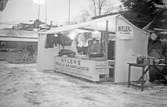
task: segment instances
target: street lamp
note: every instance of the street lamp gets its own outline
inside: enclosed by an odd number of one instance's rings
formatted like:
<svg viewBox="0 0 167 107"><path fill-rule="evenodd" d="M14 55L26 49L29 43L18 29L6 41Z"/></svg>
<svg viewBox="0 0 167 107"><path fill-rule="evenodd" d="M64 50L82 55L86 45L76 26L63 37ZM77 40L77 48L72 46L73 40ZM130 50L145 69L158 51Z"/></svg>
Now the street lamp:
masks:
<svg viewBox="0 0 167 107"><path fill-rule="evenodd" d="M39 25L40 13L40 6L44 4L46 2L43 0L34 0L34 2L38 7L38 27L39 29Z"/></svg>
<svg viewBox="0 0 167 107"><path fill-rule="evenodd" d="M44 0L34 0L34 2L38 7L38 21L40 17L40 6L44 4Z"/></svg>
<svg viewBox="0 0 167 107"><path fill-rule="evenodd" d="M69 13L68 20L68 24L70 24L70 10L71 0L69 0Z"/></svg>

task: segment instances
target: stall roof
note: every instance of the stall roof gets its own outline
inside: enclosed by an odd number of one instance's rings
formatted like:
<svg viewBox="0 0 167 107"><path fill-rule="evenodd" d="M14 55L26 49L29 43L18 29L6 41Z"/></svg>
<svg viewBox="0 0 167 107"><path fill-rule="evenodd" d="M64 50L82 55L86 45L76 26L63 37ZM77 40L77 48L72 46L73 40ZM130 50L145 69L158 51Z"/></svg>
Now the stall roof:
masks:
<svg viewBox="0 0 167 107"><path fill-rule="evenodd" d="M29 31L21 30L7 29L0 29L0 37L3 37L10 38L8 37L13 38L24 38L31 39L29 38L34 39L38 39L38 33L34 31Z"/></svg>
<svg viewBox="0 0 167 107"><path fill-rule="evenodd" d="M23 41L27 42L25 41L32 42L38 42L38 33L34 31L29 31L21 30L7 29L0 29L0 40L3 41Z"/></svg>
<svg viewBox="0 0 167 107"><path fill-rule="evenodd" d="M109 32L114 33L116 32L116 18L118 17L124 20L128 23L134 27L135 27L141 31L147 33L143 30L142 30L139 28L135 26L121 15L119 14L115 14L113 15L112 15L100 18L86 22L72 25L67 25L60 27L54 28L50 30L43 32L38 32L41 34L48 34L61 32L66 31L77 29L89 30L93 30L106 31L106 22L108 19L108 30Z"/></svg>

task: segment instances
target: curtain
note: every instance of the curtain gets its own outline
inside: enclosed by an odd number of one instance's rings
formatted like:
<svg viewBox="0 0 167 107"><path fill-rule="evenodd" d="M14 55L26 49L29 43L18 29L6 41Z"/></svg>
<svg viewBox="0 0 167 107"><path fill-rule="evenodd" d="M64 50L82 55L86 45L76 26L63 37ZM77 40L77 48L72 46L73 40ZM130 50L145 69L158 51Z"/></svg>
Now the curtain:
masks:
<svg viewBox="0 0 167 107"><path fill-rule="evenodd" d="M72 42L72 40L66 35L68 34L64 34L58 33L58 44L59 44L63 46L71 46Z"/></svg>
<svg viewBox="0 0 167 107"><path fill-rule="evenodd" d="M53 36L56 34L47 34L45 46L45 48L53 48L55 44L56 47L57 45L58 44L64 46L71 46L72 42L72 40L67 36L63 34L59 33L57 35L59 36L55 37L57 36Z"/></svg>
<svg viewBox="0 0 167 107"><path fill-rule="evenodd" d="M54 47L54 43L55 39L54 41L55 37L54 39L54 34L47 34L45 46L45 48L53 48Z"/></svg>

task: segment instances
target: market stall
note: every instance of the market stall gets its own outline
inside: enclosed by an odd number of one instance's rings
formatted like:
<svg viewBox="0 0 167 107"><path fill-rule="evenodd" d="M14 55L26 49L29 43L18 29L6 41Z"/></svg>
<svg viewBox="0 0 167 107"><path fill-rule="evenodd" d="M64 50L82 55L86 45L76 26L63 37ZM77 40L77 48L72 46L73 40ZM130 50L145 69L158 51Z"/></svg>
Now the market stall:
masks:
<svg viewBox="0 0 167 107"><path fill-rule="evenodd" d="M31 47L33 49L34 53L34 60L31 62L35 62L37 60L35 59L36 55L35 55L37 52L38 36L37 32L31 31L20 30L8 29L0 29L0 60L5 60L9 62L16 63L22 63L22 59L23 59L25 55L26 57L28 50L29 52L28 48ZM28 57L27 58L28 60Z"/></svg>
<svg viewBox="0 0 167 107"><path fill-rule="evenodd" d="M128 82L128 64L126 63L132 62L136 62L136 55L147 56L147 49L148 37L146 32L138 28L132 24L122 16L118 14L114 15L108 16L100 18L87 22L74 25L69 25L52 29L48 31L44 32L39 32L38 56L38 61L37 59L38 66L38 70L47 70L49 69L83 78L93 81L99 81L110 78L114 82ZM141 72L134 72L132 75L131 81L135 81L141 74ZM141 68L132 68L137 71Z"/></svg>

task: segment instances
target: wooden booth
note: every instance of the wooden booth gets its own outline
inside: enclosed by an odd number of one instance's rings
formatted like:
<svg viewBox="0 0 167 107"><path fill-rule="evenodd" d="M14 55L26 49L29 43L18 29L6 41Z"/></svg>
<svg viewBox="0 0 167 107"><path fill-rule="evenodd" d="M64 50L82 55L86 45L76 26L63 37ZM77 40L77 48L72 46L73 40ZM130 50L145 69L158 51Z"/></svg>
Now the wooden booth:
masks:
<svg viewBox="0 0 167 107"><path fill-rule="evenodd" d="M106 79L112 80L114 82L128 82L128 64L126 63L132 62L136 62L136 58L135 55L140 55L147 56L147 49L148 37L146 32L138 28L132 24L122 16L118 14L114 15L108 16L100 18L83 23L72 25L68 25L60 27L44 32L39 32L38 53L37 63L38 65L38 70L53 70L71 75L78 77L84 78L93 81L100 81ZM131 80L136 81L141 74L141 72L133 72ZM134 70L139 71L141 68L133 68Z"/></svg>
<svg viewBox="0 0 167 107"><path fill-rule="evenodd" d="M25 60L25 57L27 61L28 59L27 54L27 50L28 46L32 46L34 53L37 53L38 41L38 33L34 31L17 30L11 29L0 29L0 60L5 60L12 63L22 63L24 58ZM36 54L34 54L34 58L33 62L36 62Z"/></svg>

